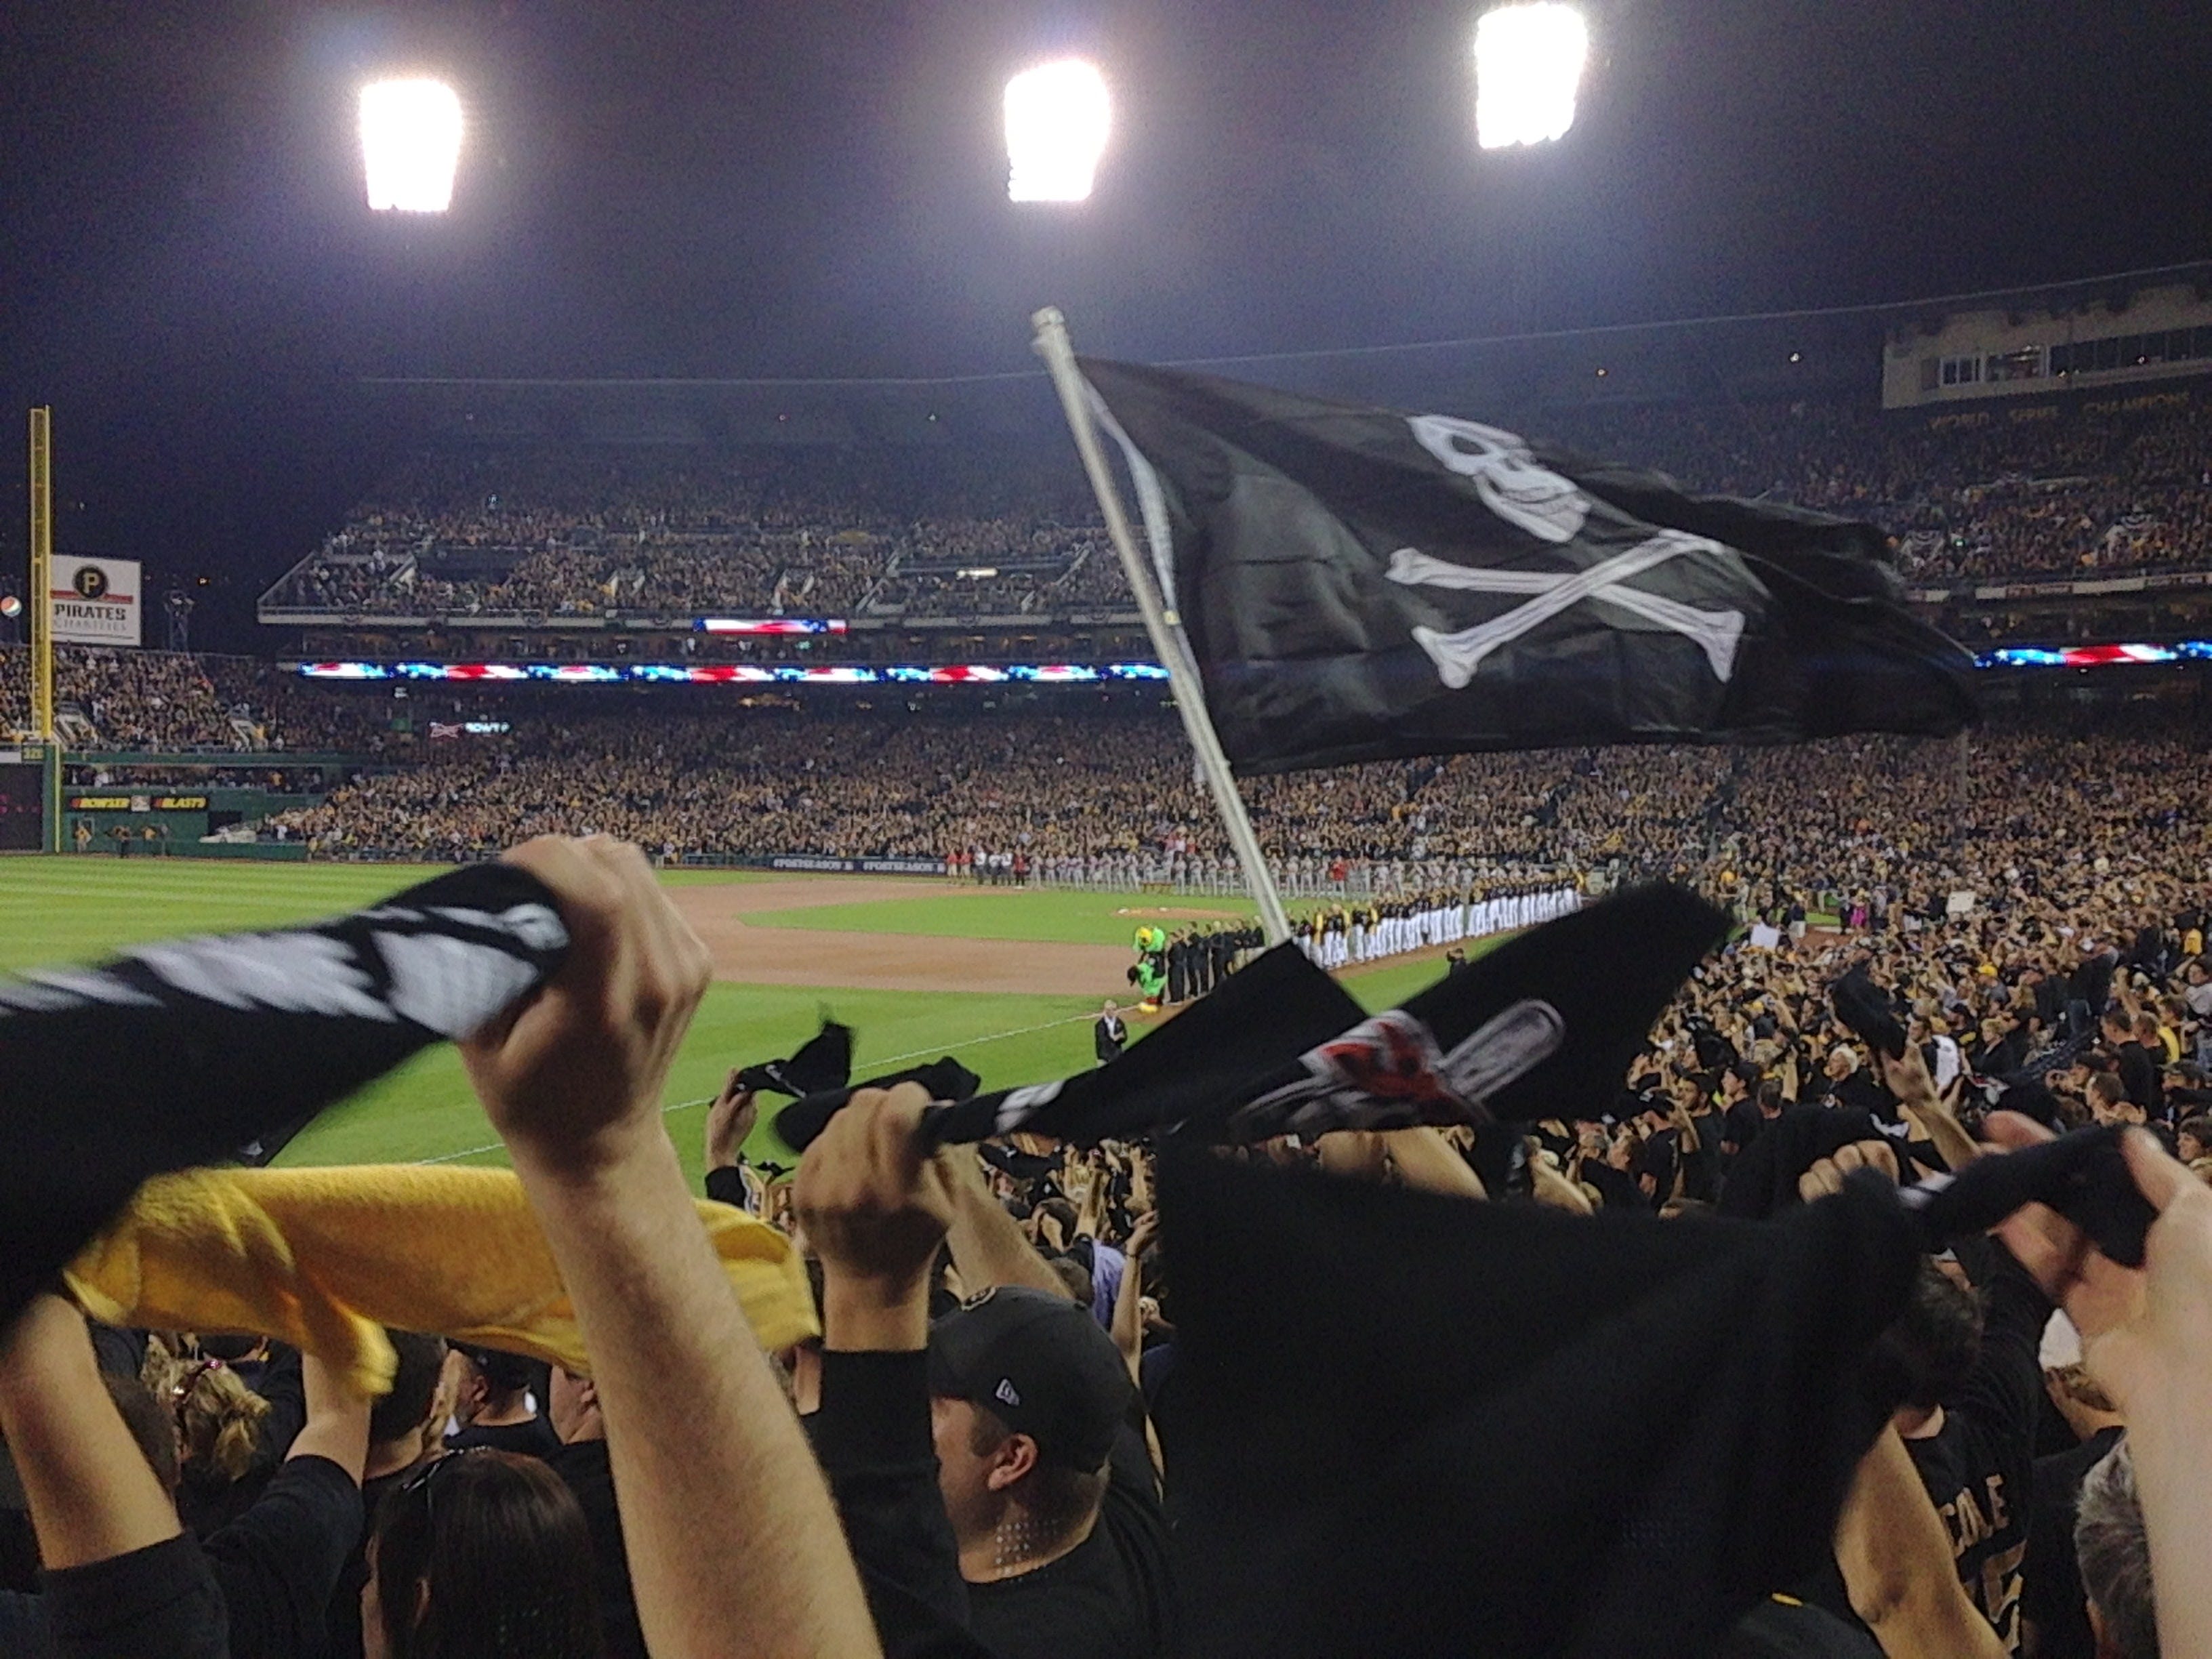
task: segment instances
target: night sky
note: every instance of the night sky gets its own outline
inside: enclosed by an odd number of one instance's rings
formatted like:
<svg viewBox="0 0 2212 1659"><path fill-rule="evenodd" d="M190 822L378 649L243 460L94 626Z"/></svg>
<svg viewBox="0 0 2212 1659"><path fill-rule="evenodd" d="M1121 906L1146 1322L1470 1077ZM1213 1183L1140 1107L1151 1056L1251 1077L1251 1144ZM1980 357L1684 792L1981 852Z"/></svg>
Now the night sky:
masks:
<svg viewBox="0 0 2212 1659"><path fill-rule="evenodd" d="M1026 368L1028 312L1058 301L1088 349L1149 358L1287 350L1887 300L2070 278L2212 258L2212 6L2001 1L1589 0L1593 53L1577 127L1548 153L1480 153L1472 140L1471 4L1422 0L1066 4L902 0L621 0L340 8L230 0L14 0L0 11L0 395L14 457L26 403L55 404L63 550L147 559L155 576L215 575L206 620L234 643L254 592L337 520L399 441L355 382L379 375L926 375ZM998 96L1012 70L1073 50L1097 58L1115 90L1116 134L1090 204L1020 209L1006 202ZM443 220L368 213L362 193L354 98L362 80L392 70L438 72L460 90L469 124L453 211ZM0 588L14 588L25 542L20 461L0 462Z"/></svg>

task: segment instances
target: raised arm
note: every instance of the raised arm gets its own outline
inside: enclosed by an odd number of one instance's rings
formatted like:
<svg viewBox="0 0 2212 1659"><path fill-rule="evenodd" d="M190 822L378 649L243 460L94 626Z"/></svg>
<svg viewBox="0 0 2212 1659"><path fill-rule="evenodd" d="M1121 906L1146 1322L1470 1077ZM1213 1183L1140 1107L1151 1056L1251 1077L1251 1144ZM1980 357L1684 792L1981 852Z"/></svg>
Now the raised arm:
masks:
<svg viewBox="0 0 2212 1659"><path fill-rule="evenodd" d="M182 1530L175 1510L106 1389L82 1314L55 1296L36 1297L0 1341L0 1427L18 1469L45 1568L53 1571L106 1560L177 1537Z"/></svg>
<svg viewBox="0 0 2212 1659"><path fill-rule="evenodd" d="M603 1412L641 1626L658 1659L738 1652L830 1659L880 1651L822 1475L701 1227L659 1113L665 1077L708 978L707 952L665 898L635 848L595 837L537 840L507 855L552 888L573 940L568 961L537 997L462 1047L476 1088L509 1149L574 1304Z"/></svg>
<svg viewBox="0 0 2212 1659"><path fill-rule="evenodd" d="M302 1354L301 1362L306 1402L306 1422L289 1448L288 1459L319 1455L344 1471L357 1487L362 1481L366 1461L372 1401L355 1393L328 1364L312 1354Z"/></svg>
<svg viewBox="0 0 2212 1659"><path fill-rule="evenodd" d="M1480 1200L1487 1197L1480 1178L1437 1127L1419 1126L1382 1133L1380 1138L1401 1182L1407 1187L1445 1195Z"/></svg>
<svg viewBox="0 0 2212 1659"><path fill-rule="evenodd" d="M1981 1151L1936 1090L1918 1048L1908 1044L1905 1055L1899 1060L1878 1052L1877 1058L1887 1085L1908 1118L1925 1133L1948 1169L1956 1172L1981 1155Z"/></svg>
<svg viewBox="0 0 2212 1659"><path fill-rule="evenodd" d="M969 1148L948 1149L948 1162L958 1176L954 1182L954 1206L947 1238L955 1264L969 1294L998 1285L1024 1285L1065 1296L1066 1286L1024 1236L1019 1225L991 1194L979 1157Z"/></svg>
<svg viewBox="0 0 2212 1659"><path fill-rule="evenodd" d="M1142 1348L1143 1328L1141 1308L1143 1297L1141 1258L1158 1234L1157 1215L1148 1214L1137 1221L1126 1244L1126 1266L1117 1290L1112 1318L1111 1333L1134 1379L1138 1374Z"/></svg>
<svg viewBox="0 0 2212 1659"><path fill-rule="evenodd" d="M1859 1467L1835 1534L1835 1553L1855 1613L1867 1624L1889 1659L2004 1659L2007 1647L1969 1599L1954 1569L1950 1536L1895 1428L1887 1425Z"/></svg>
<svg viewBox="0 0 2212 1659"><path fill-rule="evenodd" d="M43 1603L55 1650L63 1656L148 1652L168 1659L227 1659L229 1650L223 1601L206 1559L180 1527L175 1510L101 1380L85 1320L73 1307L42 1294L0 1336L0 1424L23 1489L47 1579Z"/></svg>

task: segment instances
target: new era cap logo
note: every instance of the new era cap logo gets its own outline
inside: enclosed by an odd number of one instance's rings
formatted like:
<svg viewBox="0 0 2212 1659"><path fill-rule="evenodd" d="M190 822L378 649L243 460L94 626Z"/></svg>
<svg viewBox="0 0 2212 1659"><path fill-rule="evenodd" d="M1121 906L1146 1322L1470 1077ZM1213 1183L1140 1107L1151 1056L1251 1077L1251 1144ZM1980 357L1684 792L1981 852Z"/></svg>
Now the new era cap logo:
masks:
<svg viewBox="0 0 2212 1659"><path fill-rule="evenodd" d="M1002 1378L994 1391L994 1397L1007 1407L1018 1408L1021 1403L1020 1395L1010 1379Z"/></svg>

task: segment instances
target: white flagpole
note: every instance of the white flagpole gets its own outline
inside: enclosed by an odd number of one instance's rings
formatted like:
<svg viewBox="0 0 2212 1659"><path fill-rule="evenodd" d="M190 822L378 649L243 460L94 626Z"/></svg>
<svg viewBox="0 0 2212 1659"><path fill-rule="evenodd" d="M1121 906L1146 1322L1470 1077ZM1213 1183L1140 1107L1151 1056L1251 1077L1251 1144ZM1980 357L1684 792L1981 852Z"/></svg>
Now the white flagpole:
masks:
<svg viewBox="0 0 2212 1659"><path fill-rule="evenodd" d="M1048 366L1076 445L1151 638L1170 680L1176 705L1199 765L1257 903L1264 935L1271 945L1290 937L1288 920L1205 705L1201 682L1177 618L1168 613L1134 537L1108 465L1064 319L1058 308L1047 307L1032 315L1036 347Z"/></svg>

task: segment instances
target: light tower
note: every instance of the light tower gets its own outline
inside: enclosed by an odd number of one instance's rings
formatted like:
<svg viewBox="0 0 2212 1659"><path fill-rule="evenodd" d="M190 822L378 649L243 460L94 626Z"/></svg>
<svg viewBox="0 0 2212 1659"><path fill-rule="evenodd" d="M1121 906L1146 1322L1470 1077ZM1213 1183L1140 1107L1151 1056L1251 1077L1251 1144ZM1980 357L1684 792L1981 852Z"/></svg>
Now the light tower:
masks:
<svg viewBox="0 0 2212 1659"><path fill-rule="evenodd" d="M360 94L359 114L368 204L373 210L443 214L450 206L463 136L463 116L459 99L451 86L432 78L382 80L364 87Z"/></svg>
<svg viewBox="0 0 2212 1659"><path fill-rule="evenodd" d="M1078 203L1087 199L1092 192L1096 170L1111 132L1111 101L1105 81L1097 65L1079 58L1037 65L1012 77L1004 93L1005 127L1009 161L1008 197L1015 203Z"/></svg>
<svg viewBox="0 0 2212 1659"><path fill-rule="evenodd" d="M1577 94L1589 47L1587 27L1579 12L1553 0L1500 6L1478 20L1474 46L1477 79L1476 121L1478 142L1484 149L1542 144L1562 138L1575 119Z"/></svg>

